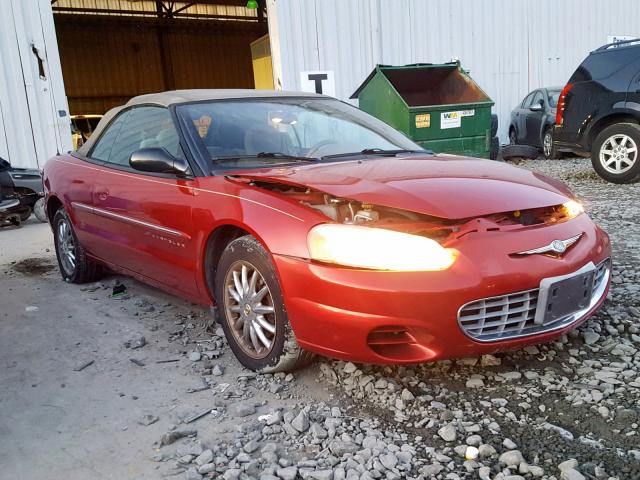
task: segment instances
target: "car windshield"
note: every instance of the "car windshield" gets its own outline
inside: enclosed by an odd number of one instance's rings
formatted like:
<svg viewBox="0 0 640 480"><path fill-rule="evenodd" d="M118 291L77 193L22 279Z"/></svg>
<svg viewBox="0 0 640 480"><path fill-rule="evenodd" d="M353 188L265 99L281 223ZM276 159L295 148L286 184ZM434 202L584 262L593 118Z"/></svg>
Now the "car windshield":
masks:
<svg viewBox="0 0 640 480"><path fill-rule="evenodd" d="M364 157L385 151L389 152L422 150L419 146L386 124L352 106L334 99L289 97L285 98L268 98L213 101L178 106L177 112L201 151L210 158L214 168L252 168L269 165L305 161L337 161L344 158L345 154L355 154Z"/></svg>
<svg viewBox="0 0 640 480"><path fill-rule="evenodd" d="M561 92L560 90L548 90L548 101L551 108L556 108L557 106L558 99Z"/></svg>

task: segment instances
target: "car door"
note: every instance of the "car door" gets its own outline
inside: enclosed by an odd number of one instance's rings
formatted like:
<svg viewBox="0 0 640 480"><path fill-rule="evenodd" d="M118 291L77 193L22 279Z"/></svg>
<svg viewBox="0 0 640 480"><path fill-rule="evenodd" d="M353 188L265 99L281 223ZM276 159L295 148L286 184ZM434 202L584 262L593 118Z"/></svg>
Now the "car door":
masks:
<svg viewBox="0 0 640 480"><path fill-rule="evenodd" d="M136 171L128 164L132 153L143 148L163 148L176 157L185 155L169 109L157 106L139 106L122 113L125 117L117 137L111 147L93 191L93 214L101 218L99 227L101 241L100 256L108 262L190 295L197 295L195 271L197 258L194 229L191 216L193 193L192 186L193 180L172 175Z"/></svg>
<svg viewBox="0 0 640 480"><path fill-rule="evenodd" d="M526 96L515 112L515 126L517 139L517 143L524 143L525 136L526 130L525 118L528 111L528 107L533 97L534 91Z"/></svg>
<svg viewBox="0 0 640 480"><path fill-rule="evenodd" d="M540 132L542 120L544 113L545 104L543 92L540 90L536 90L533 95L527 110L524 114L525 118L525 136L522 142L530 145L540 147L541 145Z"/></svg>
<svg viewBox="0 0 640 480"><path fill-rule="evenodd" d="M640 70L638 70L636 75L632 79L629 86L626 97L626 107L636 110L640 109ZM638 61L636 67L636 68L640 68L640 61Z"/></svg>
<svg viewBox="0 0 640 480"><path fill-rule="evenodd" d="M92 214L93 200L93 191L95 183L101 175L100 168L103 158L108 157L111 148L123 124L126 115L119 115L104 130L98 143L93 147L94 158L83 158L80 154L76 154L79 158L70 157L69 164L65 166L64 171L63 185L60 189L65 192L65 196L68 201L76 235L83 246L91 255L97 256L102 246L102 240L99 225L101 220Z"/></svg>

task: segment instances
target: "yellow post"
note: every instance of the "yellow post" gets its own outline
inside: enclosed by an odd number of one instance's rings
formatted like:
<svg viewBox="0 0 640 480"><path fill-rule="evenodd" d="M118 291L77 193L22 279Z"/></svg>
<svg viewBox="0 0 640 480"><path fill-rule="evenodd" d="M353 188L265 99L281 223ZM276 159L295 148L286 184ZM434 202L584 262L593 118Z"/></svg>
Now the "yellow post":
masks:
<svg viewBox="0 0 640 480"><path fill-rule="evenodd" d="M251 47L255 89L274 89L272 62L270 47L269 35L265 33L265 35L251 43Z"/></svg>

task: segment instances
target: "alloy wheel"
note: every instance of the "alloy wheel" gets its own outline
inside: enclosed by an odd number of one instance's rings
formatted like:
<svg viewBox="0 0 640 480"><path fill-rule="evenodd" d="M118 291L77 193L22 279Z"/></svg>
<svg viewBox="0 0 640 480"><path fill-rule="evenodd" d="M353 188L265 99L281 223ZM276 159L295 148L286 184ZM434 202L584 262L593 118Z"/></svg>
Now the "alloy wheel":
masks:
<svg viewBox="0 0 640 480"><path fill-rule="evenodd" d="M553 145L553 141L552 136L550 132L546 132L543 138L543 152L545 156L547 158L551 156Z"/></svg>
<svg viewBox="0 0 640 480"><path fill-rule="evenodd" d="M227 272L225 280L224 299L224 305L232 334L239 345L246 354L253 358L260 359L266 357L274 347L276 332L276 322L273 298L269 288L260 272L250 263L246 261L238 261L233 263Z"/></svg>
<svg viewBox="0 0 640 480"><path fill-rule="evenodd" d="M72 275L74 273L76 266L76 246L72 230L68 220L64 219L58 222L58 227L57 244L62 265L65 271L68 275Z"/></svg>
<svg viewBox="0 0 640 480"><path fill-rule="evenodd" d="M610 173L618 175L626 172L632 168L636 162L638 157L638 152L636 143L630 136L623 134L614 134L605 140L600 149L599 158L601 164L604 169Z"/></svg>
<svg viewBox="0 0 640 480"><path fill-rule="evenodd" d="M509 140L511 145L516 145L517 143L517 138L515 130L512 129L509 133Z"/></svg>

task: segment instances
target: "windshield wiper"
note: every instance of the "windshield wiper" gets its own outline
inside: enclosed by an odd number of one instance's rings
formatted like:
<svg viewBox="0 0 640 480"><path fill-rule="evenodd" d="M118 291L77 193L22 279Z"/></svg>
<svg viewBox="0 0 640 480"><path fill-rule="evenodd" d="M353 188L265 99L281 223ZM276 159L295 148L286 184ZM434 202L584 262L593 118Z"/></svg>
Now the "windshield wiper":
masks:
<svg viewBox="0 0 640 480"><path fill-rule="evenodd" d="M319 159L315 157L298 156L286 154L279 152L261 152L256 155L256 157L261 158L269 158L286 159L306 161L316 161Z"/></svg>
<svg viewBox="0 0 640 480"><path fill-rule="evenodd" d="M328 159L348 157L355 156L370 155L387 156L396 156L400 154L426 154L430 155L434 153L429 150L420 150L398 149L391 149L387 150L378 148L369 148L356 152L342 153L323 156L322 160Z"/></svg>
<svg viewBox="0 0 640 480"><path fill-rule="evenodd" d="M290 155L279 152L262 152L252 155L236 155L220 157L215 157L213 160L214 163L237 160L258 158L259 159L267 159L288 160L308 162L318 161L320 159L313 157L306 157L302 156Z"/></svg>

